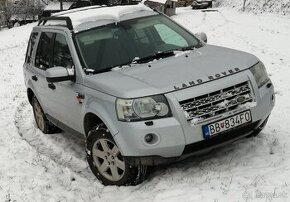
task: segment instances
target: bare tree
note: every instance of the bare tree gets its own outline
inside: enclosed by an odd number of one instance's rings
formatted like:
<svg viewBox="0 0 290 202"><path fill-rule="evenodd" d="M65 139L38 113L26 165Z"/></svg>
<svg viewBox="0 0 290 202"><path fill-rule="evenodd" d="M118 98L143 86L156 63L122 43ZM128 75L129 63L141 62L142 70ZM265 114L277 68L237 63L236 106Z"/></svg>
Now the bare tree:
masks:
<svg viewBox="0 0 290 202"><path fill-rule="evenodd" d="M263 10L265 10L265 8L267 5L269 1L270 0L265 0L263 6Z"/></svg>
<svg viewBox="0 0 290 202"><path fill-rule="evenodd" d="M24 20L28 18L33 18L37 15L41 13L42 7L39 1L35 0L20 0L18 4L16 4L16 8L15 13L22 16L24 19Z"/></svg>
<svg viewBox="0 0 290 202"><path fill-rule="evenodd" d="M1 6L0 5L0 10L2 10L2 14L4 17L4 19L6 26L10 27L9 26L9 22L11 17L15 12L15 8L14 4L9 1L6 2L6 3Z"/></svg>
<svg viewBox="0 0 290 202"><path fill-rule="evenodd" d="M243 6L242 10L245 11L246 4L247 0L243 0Z"/></svg>
<svg viewBox="0 0 290 202"><path fill-rule="evenodd" d="M38 19L35 17L41 14L43 4L38 0L21 0L17 3L12 3L9 1L4 5L2 9L5 17L6 24L8 27L12 27L17 21L21 26L21 24L25 24L29 21L30 22Z"/></svg>

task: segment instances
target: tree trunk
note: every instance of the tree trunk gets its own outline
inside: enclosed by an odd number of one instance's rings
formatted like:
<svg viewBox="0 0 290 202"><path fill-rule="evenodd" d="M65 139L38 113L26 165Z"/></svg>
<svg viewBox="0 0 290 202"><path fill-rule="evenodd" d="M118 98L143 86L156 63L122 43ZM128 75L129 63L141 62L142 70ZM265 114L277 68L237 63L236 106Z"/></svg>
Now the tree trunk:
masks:
<svg viewBox="0 0 290 202"><path fill-rule="evenodd" d="M281 0L281 12L283 12L283 0Z"/></svg>
<svg viewBox="0 0 290 202"><path fill-rule="evenodd" d="M246 3L247 0L243 0L243 6L242 10L245 11Z"/></svg>
<svg viewBox="0 0 290 202"><path fill-rule="evenodd" d="M63 0L60 0L60 9L62 12L63 8Z"/></svg>

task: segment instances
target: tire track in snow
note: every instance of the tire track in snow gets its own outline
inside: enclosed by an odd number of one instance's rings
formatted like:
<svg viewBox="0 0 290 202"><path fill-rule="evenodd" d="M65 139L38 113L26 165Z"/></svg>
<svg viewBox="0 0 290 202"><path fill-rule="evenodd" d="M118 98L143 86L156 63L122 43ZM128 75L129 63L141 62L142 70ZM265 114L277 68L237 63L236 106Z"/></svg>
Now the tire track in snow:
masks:
<svg viewBox="0 0 290 202"><path fill-rule="evenodd" d="M152 196L148 196L147 200L157 196L165 200L169 197L178 198L183 196L178 193L172 197L169 191L173 185L174 189L178 189L178 183L184 184L189 183L194 187L198 187L198 185L209 186L214 183L216 188L220 187L221 190L227 194L229 191L232 179L226 175L227 171L232 171L230 164L238 164L237 160L233 160L233 155L239 159L247 156L244 152L248 153L250 149L244 150L243 147L249 147L248 140L246 140L222 149L218 149L218 154L213 154L216 152L213 152L203 156L191 158L181 162L168 166L154 168L154 172L149 177L147 181L140 185L133 188L132 193L135 195L142 195L142 199L146 201L145 195L152 194ZM91 181L95 181L93 175L89 169L83 155L83 142L64 133L49 135L44 134L35 128L35 124L32 109L28 101L24 101L25 95L23 94L15 99L20 103L17 108L15 114L15 125L18 129L19 135L30 145L38 151L42 155L44 155L61 166L66 167L78 175ZM100 189L100 194L104 194L109 195L128 191L129 188L123 188L117 190L110 187L108 193L103 193ZM262 139L256 139L259 143ZM251 149L255 150L258 148L253 148ZM197 196L199 201L201 198ZM255 145L253 142L251 145Z"/></svg>
<svg viewBox="0 0 290 202"><path fill-rule="evenodd" d="M229 23L233 23L232 21L225 17L221 11L217 9L218 10L210 11L204 10L201 12L205 14L204 15L201 21L200 26L205 25L203 24L208 24L210 26L208 30L209 31L214 31L219 28L221 28L228 24ZM209 18L212 18L213 16L215 20L219 18L222 20L217 22L219 23L213 23L216 25L212 26L212 19L209 20Z"/></svg>
<svg viewBox="0 0 290 202"><path fill-rule="evenodd" d="M219 28L221 28L225 26L229 23L232 22L226 18L222 13L222 11L221 13L218 9L215 13L218 13L221 18L222 18L224 22L218 25L216 25L216 27L211 28L210 31L214 31Z"/></svg>
<svg viewBox="0 0 290 202"><path fill-rule="evenodd" d="M90 180L94 179L94 175L93 175L88 167L85 157L84 146L84 140L78 138L66 133L50 134L43 134L40 130L36 129L33 113L32 109L28 101L22 101L17 108L15 113L14 120L15 126L17 127L19 135L31 146L39 153L46 156L55 162L60 165L68 168L79 175L86 178Z"/></svg>
<svg viewBox="0 0 290 202"><path fill-rule="evenodd" d="M183 24L186 24L188 29L192 30L199 27L203 24L203 20L201 20L198 24L194 25L193 24L192 22L195 22L189 17L192 17L192 13L194 12L196 14L200 14L202 15L202 19L204 19L205 21L206 16L205 18L206 13L202 12L193 11L191 11L184 13L177 15L179 16L174 16L171 18L177 21L179 20L177 19L181 17L183 18L184 16L188 16L188 18L185 18L185 23Z"/></svg>

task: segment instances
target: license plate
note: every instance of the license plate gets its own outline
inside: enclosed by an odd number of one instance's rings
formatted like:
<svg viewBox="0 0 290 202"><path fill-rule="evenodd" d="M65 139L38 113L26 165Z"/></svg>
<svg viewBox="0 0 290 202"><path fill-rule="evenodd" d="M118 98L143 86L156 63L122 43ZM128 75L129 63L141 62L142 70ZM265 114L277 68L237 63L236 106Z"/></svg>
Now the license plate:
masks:
<svg viewBox="0 0 290 202"><path fill-rule="evenodd" d="M228 118L212 123L211 124L205 125L202 127L205 138L209 138L210 137L226 131L228 130L252 121L251 113L248 109L248 111L243 112Z"/></svg>

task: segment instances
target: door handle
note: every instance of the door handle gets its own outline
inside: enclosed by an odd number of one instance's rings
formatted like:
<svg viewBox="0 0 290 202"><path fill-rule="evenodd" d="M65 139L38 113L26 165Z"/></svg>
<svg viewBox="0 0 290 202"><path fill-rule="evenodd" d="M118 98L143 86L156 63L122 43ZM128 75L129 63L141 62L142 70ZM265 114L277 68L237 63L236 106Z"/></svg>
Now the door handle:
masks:
<svg viewBox="0 0 290 202"><path fill-rule="evenodd" d="M38 79L36 75L34 75L33 77L32 75L32 80L37 81Z"/></svg>
<svg viewBox="0 0 290 202"><path fill-rule="evenodd" d="M56 87L53 83L49 83L48 85L48 89L49 88L53 90L57 89L56 88Z"/></svg>

